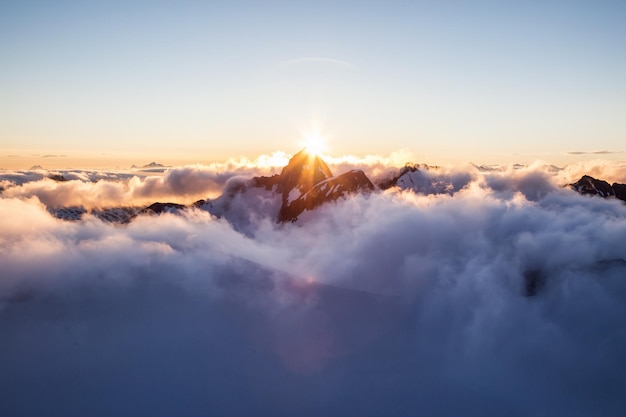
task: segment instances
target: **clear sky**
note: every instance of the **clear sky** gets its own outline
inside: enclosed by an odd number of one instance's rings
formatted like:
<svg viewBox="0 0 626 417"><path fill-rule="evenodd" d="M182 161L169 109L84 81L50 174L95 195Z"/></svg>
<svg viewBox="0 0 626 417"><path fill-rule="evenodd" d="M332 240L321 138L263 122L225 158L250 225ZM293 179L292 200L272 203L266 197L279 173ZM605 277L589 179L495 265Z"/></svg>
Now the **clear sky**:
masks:
<svg viewBox="0 0 626 417"><path fill-rule="evenodd" d="M114 1L102 2L4 1L0 3L0 167L8 168L47 155L42 164L76 165L78 159L145 163L157 158L161 162L204 162L242 156L252 157L278 150L294 153L304 132L315 127L327 137L332 155L386 153L405 149L415 154L418 163L472 163L527 162L538 159L561 163L586 158L626 159L626 11L625 1L525 1L289 2Z"/></svg>

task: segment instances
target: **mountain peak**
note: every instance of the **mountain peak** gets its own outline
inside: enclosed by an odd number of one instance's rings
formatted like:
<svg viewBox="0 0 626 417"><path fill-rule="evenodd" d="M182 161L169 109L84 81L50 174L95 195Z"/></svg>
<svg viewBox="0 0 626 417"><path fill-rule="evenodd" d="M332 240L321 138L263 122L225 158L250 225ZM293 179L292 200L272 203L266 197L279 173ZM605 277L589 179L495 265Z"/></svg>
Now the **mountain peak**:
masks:
<svg viewBox="0 0 626 417"><path fill-rule="evenodd" d="M588 175L584 175L576 182L568 186L582 195L596 195L605 198L616 198L623 201L626 201L626 184L614 183L611 185L607 182Z"/></svg>
<svg viewBox="0 0 626 417"><path fill-rule="evenodd" d="M269 177L254 177L249 184L258 190L250 193L249 198L265 210L269 207L273 211L277 209L277 223L295 222L303 212L312 210L326 203L338 200L350 194L371 192L376 188L362 170L351 170L335 178L328 166L318 154L309 151L305 148L294 155L282 170L280 175L276 175ZM234 198L249 191L248 186L234 189L234 193L229 193L226 186L223 194L214 203L208 202L200 205L216 216L228 215L230 205ZM264 192L258 193L259 188L271 193L276 197L280 196L280 207L278 198L264 196L258 199Z"/></svg>
<svg viewBox="0 0 626 417"><path fill-rule="evenodd" d="M308 152L305 148L294 155L283 169L280 175L277 191L281 193L286 200L290 194L295 188L301 195L309 190L316 184L333 176L328 166L319 156Z"/></svg>

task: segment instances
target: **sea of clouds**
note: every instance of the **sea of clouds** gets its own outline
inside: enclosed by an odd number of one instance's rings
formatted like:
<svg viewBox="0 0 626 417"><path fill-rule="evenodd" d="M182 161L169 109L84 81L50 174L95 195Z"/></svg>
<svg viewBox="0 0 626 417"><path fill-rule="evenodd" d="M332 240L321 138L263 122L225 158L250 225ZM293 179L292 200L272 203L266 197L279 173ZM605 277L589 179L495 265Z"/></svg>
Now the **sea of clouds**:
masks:
<svg viewBox="0 0 626 417"><path fill-rule="evenodd" d="M219 218L193 208L181 215L141 216L126 225L106 223L88 214L76 223L55 219L47 210L53 206L137 205L165 198L178 203L204 197L227 185L228 177L276 173L269 167L173 167L160 176L119 173L57 172L70 181L52 181L45 172L1 172L0 215L0 415L14 416L329 415L394 415L623 416L626 409L626 210L624 202L580 195L563 186L586 173L611 181L626 182L623 165L592 163L559 169L540 163L525 167L425 169L423 192L390 190L349 197L304 214L298 222L279 226L271 215L256 212L243 199L232 199L233 209L249 214L243 231L236 219ZM383 162L345 160L330 168L339 174L347 167L364 167L371 177L382 178L395 170Z"/></svg>

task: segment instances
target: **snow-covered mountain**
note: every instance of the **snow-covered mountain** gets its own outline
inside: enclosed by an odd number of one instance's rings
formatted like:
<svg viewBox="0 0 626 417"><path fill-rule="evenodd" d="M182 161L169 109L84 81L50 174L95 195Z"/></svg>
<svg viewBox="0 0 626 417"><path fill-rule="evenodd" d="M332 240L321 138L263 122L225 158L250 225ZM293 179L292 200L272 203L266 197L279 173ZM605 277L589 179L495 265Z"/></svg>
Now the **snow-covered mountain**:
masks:
<svg viewBox="0 0 626 417"><path fill-rule="evenodd" d="M425 164L407 164L396 172L392 172L386 177L379 179L375 185L382 190L397 188L403 190L408 190L422 194L452 194L466 187L473 179L471 174L465 171L453 172L449 172L437 166L432 166Z"/></svg>

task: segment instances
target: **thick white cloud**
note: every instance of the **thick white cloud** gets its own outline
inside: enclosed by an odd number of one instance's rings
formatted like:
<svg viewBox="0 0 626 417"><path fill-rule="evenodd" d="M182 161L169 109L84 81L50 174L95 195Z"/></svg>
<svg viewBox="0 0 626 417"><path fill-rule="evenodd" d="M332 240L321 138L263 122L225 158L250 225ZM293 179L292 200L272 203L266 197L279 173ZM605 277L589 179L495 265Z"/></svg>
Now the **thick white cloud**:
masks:
<svg viewBox="0 0 626 417"><path fill-rule="evenodd" d="M173 168L169 169L162 175L150 175L121 172L108 173L104 172L55 172L50 175L61 175L68 181L56 181L46 176L26 175L22 178L13 173L0 176L7 179L0 183L4 188L3 195L7 197L26 198L36 195L47 207L82 206L86 208L120 206L148 205L158 200L175 200L182 203L187 203L217 195L228 179L240 172L238 171L216 171L210 167L198 165ZM241 170L245 174L251 176L258 170Z"/></svg>
<svg viewBox="0 0 626 417"><path fill-rule="evenodd" d="M577 180L584 175L590 175L596 178L605 180L610 183L616 182L621 183L626 183L626 163L610 162L598 159L596 160L584 161L579 163L566 166L561 173L563 180L571 183Z"/></svg>
<svg viewBox="0 0 626 417"><path fill-rule="evenodd" d="M277 225L269 209L276 203L262 193L228 199L231 221L246 223L238 229L197 209L182 215L141 216L126 226L107 224L87 215L81 222L65 222L52 218L37 198L0 197L0 382L4 400L0 402L1 415L252 415L517 415L619 416L626 406L624 371L626 364L626 206L620 201L581 196L561 186L553 173L537 166L484 173L471 172L471 181L451 195L392 190L351 197L304 214L297 223ZM152 190L144 181L145 196L153 196L159 186L200 190L202 180L183 183L181 178L202 178L202 172L179 170ZM437 181L454 181L456 170L429 173ZM233 179L227 189L247 182ZM531 280L536 295L527 297Z"/></svg>

